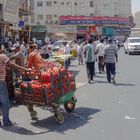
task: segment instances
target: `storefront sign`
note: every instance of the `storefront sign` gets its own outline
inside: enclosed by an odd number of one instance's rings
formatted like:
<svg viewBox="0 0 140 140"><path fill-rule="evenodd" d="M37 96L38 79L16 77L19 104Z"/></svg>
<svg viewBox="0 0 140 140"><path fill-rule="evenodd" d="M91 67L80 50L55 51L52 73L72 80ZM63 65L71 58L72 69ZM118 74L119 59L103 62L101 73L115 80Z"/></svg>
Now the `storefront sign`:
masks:
<svg viewBox="0 0 140 140"><path fill-rule="evenodd" d="M131 33L131 29L129 28L115 28L115 33L118 34L130 34Z"/></svg>
<svg viewBox="0 0 140 140"><path fill-rule="evenodd" d="M108 35L106 36L110 35L109 36L114 34L114 28L108 27L106 27L102 29L102 34L104 35Z"/></svg>
<svg viewBox="0 0 140 140"><path fill-rule="evenodd" d="M103 24L129 24L129 19L127 18L111 17L103 16L61 16L60 19L60 23L65 25L70 24L94 24L98 25Z"/></svg>
<svg viewBox="0 0 140 140"><path fill-rule="evenodd" d="M19 21L19 22L18 26L22 28L26 27L25 26L25 22L23 21Z"/></svg>

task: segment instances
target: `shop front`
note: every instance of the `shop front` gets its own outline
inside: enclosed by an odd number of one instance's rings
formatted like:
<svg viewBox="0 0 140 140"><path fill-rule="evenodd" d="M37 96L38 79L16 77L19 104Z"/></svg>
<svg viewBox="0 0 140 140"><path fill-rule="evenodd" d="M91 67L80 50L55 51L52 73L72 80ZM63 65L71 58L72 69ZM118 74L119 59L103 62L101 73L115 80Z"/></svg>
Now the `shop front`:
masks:
<svg viewBox="0 0 140 140"><path fill-rule="evenodd" d="M94 37L107 36L115 37L117 35L124 36L124 37L129 35L131 33L127 31L121 31L116 33L116 28L120 28L120 26L123 26L124 29L128 27L129 27L130 23L129 18L116 17L100 16L61 16L60 19L60 24L64 26L69 25L76 25L77 27L77 39L79 39L88 38L89 36Z"/></svg>
<svg viewBox="0 0 140 140"><path fill-rule="evenodd" d="M87 26L77 26L77 30L76 39L79 40L84 40L88 38L89 38L89 27Z"/></svg>
<svg viewBox="0 0 140 140"><path fill-rule="evenodd" d="M39 48L40 47L44 45L47 32L47 29L45 25L44 26L42 25L34 25L36 26L32 26L31 29L31 39L38 44Z"/></svg>

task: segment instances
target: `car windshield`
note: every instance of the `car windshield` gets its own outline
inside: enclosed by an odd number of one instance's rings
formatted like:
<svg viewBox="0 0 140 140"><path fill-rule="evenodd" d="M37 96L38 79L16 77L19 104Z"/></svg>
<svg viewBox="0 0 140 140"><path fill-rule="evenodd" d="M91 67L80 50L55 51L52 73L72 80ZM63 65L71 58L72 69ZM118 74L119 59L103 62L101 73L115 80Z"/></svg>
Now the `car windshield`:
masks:
<svg viewBox="0 0 140 140"><path fill-rule="evenodd" d="M54 46L58 46L63 44L63 42L58 42L54 43Z"/></svg>
<svg viewBox="0 0 140 140"><path fill-rule="evenodd" d="M130 39L129 42L132 43L140 43L140 38L136 39Z"/></svg>

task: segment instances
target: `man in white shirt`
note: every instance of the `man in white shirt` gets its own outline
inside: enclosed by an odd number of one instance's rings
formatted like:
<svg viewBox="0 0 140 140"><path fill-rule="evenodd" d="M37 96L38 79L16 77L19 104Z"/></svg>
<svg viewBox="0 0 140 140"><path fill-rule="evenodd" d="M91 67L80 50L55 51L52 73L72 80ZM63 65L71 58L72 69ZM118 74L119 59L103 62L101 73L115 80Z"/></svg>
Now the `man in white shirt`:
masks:
<svg viewBox="0 0 140 140"><path fill-rule="evenodd" d="M98 44L96 49L98 56L98 63L99 73L102 74L100 73L104 72L104 49L105 51L104 39L101 39L99 44Z"/></svg>

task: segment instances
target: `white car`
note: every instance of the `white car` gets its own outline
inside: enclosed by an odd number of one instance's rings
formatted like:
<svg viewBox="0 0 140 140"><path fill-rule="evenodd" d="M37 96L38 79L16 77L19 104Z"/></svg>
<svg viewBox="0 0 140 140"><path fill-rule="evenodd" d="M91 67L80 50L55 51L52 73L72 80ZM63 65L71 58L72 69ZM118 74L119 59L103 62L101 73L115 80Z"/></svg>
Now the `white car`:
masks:
<svg viewBox="0 0 140 140"><path fill-rule="evenodd" d="M68 44L72 42L71 41L61 40L58 41L51 45L52 46L52 50L55 51L59 50L62 46L63 48L63 44L68 43Z"/></svg>
<svg viewBox="0 0 140 140"><path fill-rule="evenodd" d="M124 49L125 53L131 55L129 54L136 53L140 53L140 37L129 37L124 44Z"/></svg>

